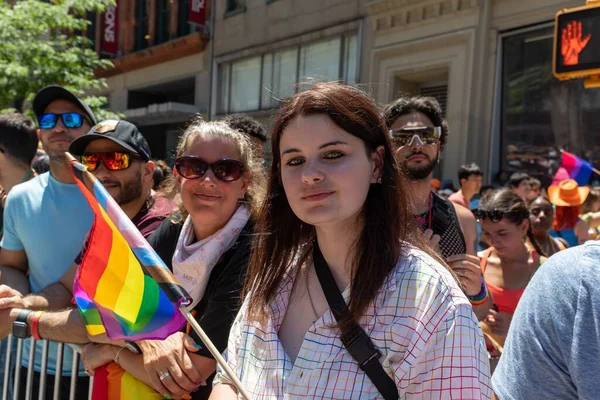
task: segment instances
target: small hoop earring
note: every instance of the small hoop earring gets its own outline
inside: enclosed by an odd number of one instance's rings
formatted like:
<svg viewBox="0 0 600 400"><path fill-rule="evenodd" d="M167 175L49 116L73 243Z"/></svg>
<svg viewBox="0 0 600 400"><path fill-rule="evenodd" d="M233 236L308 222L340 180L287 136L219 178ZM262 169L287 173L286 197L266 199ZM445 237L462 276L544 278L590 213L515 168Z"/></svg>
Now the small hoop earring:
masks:
<svg viewBox="0 0 600 400"><path fill-rule="evenodd" d="M243 194L240 194L239 199L244 199L245 195L245 193L241 193Z"/></svg>
<svg viewBox="0 0 600 400"><path fill-rule="evenodd" d="M377 181L378 184L381 184L382 183L382 179L380 176Z"/></svg>

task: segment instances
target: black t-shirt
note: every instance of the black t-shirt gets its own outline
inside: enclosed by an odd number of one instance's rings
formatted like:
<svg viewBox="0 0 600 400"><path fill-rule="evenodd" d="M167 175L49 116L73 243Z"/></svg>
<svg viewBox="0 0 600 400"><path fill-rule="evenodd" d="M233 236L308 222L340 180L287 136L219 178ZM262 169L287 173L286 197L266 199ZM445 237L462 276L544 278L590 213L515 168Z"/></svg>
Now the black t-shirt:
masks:
<svg viewBox="0 0 600 400"><path fill-rule="evenodd" d="M253 222L248 222L240 234L234 246L225 252L211 273L203 298L194 308L195 318L221 354L227 347L229 332L232 324L241 306L241 293L251 253L251 237L253 230ZM183 224L175 224L168 218L161 225L149 238L149 242L168 267L172 270L172 259ZM208 399L212 388L213 374L207 381L207 385L191 395L193 399ZM195 353L206 357L214 358L203 344L203 348ZM202 342L193 330L190 335L197 343L202 345Z"/></svg>

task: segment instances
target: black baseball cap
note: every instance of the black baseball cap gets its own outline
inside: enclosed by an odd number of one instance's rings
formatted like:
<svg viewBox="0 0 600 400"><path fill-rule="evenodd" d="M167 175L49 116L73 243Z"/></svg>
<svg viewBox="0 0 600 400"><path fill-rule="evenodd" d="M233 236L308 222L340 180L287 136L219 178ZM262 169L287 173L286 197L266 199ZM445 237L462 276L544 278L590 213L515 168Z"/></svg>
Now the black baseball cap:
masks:
<svg viewBox="0 0 600 400"><path fill-rule="evenodd" d="M86 134L74 140L69 147L69 152L74 155L83 155L88 144L94 140L99 139L107 139L113 141L144 160L149 161L151 157L148 143L142 134L140 133L135 125L127 121L121 120L108 120L100 122L96 125Z"/></svg>
<svg viewBox="0 0 600 400"><path fill-rule="evenodd" d="M34 113L39 121L45 110L51 102L60 99L68 101L78 106L85 113L89 123L92 124L98 123L94 114L87 104L86 104L72 93L63 87L56 85L51 85L40 90L34 97L32 105Z"/></svg>

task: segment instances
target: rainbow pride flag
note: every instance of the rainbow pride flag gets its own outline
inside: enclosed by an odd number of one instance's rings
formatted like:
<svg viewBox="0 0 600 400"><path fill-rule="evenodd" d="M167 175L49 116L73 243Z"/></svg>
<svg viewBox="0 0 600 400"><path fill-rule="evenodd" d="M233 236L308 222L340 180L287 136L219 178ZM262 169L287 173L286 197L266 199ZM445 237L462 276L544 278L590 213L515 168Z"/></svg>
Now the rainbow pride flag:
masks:
<svg viewBox="0 0 600 400"><path fill-rule="evenodd" d="M111 340L141 340L150 339L161 340L178 331L185 325L186 320L179 310L181 304L188 305L192 300L156 253L102 185L81 163L71 158L71 170L78 186L87 200L94 213L94 222L89 235L83 258L76 275L73 290L76 303L84 318L88 332L92 335L106 333Z"/></svg>
<svg viewBox="0 0 600 400"><path fill-rule="evenodd" d="M118 364L112 362L103 366L96 368L94 374L94 385L92 391L92 400L131 400L135 399L154 400L161 400L165 398L153 389L134 377L119 366ZM103 382L103 384L96 384L99 382Z"/></svg>
<svg viewBox="0 0 600 400"><path fill-rule="evenodd" d="M590 179L594 168L592 164L580 158L569 152L563 151L562 154L561 164L560 168L562 168L568 173L569 177L577 182L579 186L583 186L588 185Z"/></svg>

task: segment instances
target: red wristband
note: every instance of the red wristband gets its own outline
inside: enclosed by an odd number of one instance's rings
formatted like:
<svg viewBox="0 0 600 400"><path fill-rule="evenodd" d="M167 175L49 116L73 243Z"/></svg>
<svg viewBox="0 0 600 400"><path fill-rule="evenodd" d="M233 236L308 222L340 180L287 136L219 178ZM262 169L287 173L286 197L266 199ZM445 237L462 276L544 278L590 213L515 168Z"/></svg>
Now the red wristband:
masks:
<svg viewBox="0 0 600 400"><path fill-rule="evenodd" d="M44 311L38 311L33 315L31 323L31 333L32 337L36 340L41 340L38 329L39 325L39 321L41 317L44 313Z"/></svg>

